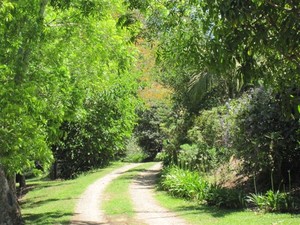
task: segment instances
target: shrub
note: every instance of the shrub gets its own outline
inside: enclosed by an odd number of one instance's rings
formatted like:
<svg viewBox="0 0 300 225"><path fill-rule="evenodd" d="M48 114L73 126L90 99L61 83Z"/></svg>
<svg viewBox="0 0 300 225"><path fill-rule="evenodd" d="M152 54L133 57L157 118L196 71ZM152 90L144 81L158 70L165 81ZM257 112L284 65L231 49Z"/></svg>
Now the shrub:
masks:
<svg viewBox="0 0 300 225"><path fill-rule="evenodd" d="M206 171L216 168L222 163L234 155L243 161L243 172L252 175L255 173L260 176L263 180L271 180L266 178L272 173L277 175L274 178L274 185L280 185L283 179L283 184L287 185L289 181L289 175L294 180L299 180L299 175L300 167L298 161L300 154L300 146L299 142L300 134L300 124L299 115L289 111L289 107L282 108L289 100L283 98L289 93L279 94L275 95L271 90L267 90L263 87L259 87L248 91L239 97L238 99L230 100L224 105L201 111L199 115L195 117L194 121L188 132L188 145L181 145L182 150L180 154L182 158L194 159L187 162L192 164L193 168L202 168Z"/></svg>
<svg viewBox="0 0 300 225"><path fill-rule="evenodd" d="M163 161L164 162L168 156L166 152L164 151L162 151L158 153L155 158L155 161Z"/></svg>
<svg viewBox="0 0 300 225"><path fill-rule="evenodd" d="M168 191L173 196L185 198L190 199L194 199L198 201L202 201L205 197L207 193L209 187L208 182L201 177L198 172L192 172L188 170L184 170L174 166L173 167L165 168L162 175L161 186L164 190Z"/></svg>
<svg viewBox="0 0 300 225"><path fill-rule="evenodd" d="M290 117L286 115L282 108L283 100L279 95L275 96L272 92L261 87L253 90L243 97L244 101L243 105L237 113L234 140L234 146L237 152L237 155L244 160L244 164L245 172L253 173L255 171L267 177L272 173L277 174L274 177L274 184L279 185L283 180L286 185L288 182L288 171L291 171L291 178L297 179L300 168L298 161L300 154L300 147L298 142L300 125L299 120Z"/></svg>
<svg viewBox="0 0 300 225"><path fill-rule="evenodd" d="M200 171L207 172L218 167L219 164L229 160L232 155L234 151L232 148L232 137L234 122L235 113L233 113L231 108L229 106L223 106L215 107L209 110L202 111L200 115L195 117L193 124L188 131L188 144L181 145L181 150L179 155L179 159L190 166L190 168L196 169Z"/></svg>
<svg viewBox="0 0 300 225"><path fill-rule="evenodd" d="M149 157L142 149L138 144L136 139L137 138L134 137L130 138L127 144L125 151L125 156L123 159L124 162L142 162L147 158Z"/></svg>
<svg viewBox="0 0 300 225"><path fill-rule="evenodd" d="M245 200L243 192L239 190L225 188L217 185L211 185L208 193L205 199L208 205L212 205L223 208L243 208L245 205Z"/></svg>
<svg viewBox="0 0 300 225"><path fill-rule="evenodd" d="M198 143L196 144L191 144L193 145L185 144L180 146L181 148L178 158L179 166L182 168L192 170L196 170L200 172L206 172L213 168L215 165L217 161L217 155L216 148L210 148L207 144L203 143Z"/></svg>
<svg viewBox="0 0 300 225"><path fill-rule="evenodd" d="M274 212L291 211L295 210L295 205L293 202L292 198L288 193L277 191L275 192L271 190L268 190L264 195L251 193L251 194L247 196L247 201L250 206L252 206L256 207L261 210L268 212Z"/></svg>
<svg viewBox="0 0 300 225"><path fill-rule="evenodd" d="M84 103L85 112L73 121L65 121L60 128L61 137L59 143L51 147L57 163L54 169L53 174L57 175L61 178L74 178L79 174L88 170L102 167L108 165L110 161L119 157L124 152L126 141L130 136L134 127L134 123L136 118L135 111L135 107L136 103L129 90L123 90L121 84L99 93L92 99L86 99ZM58 178L56 175L52 178Z"/></svg>

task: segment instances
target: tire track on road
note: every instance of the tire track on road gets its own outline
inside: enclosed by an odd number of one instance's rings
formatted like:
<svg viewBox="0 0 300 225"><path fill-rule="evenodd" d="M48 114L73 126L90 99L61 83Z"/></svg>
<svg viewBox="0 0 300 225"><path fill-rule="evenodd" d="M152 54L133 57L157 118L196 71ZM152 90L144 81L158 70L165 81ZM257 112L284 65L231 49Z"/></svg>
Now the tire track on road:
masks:
<svg viewBox="0 0 300 225"><path fill-rule="evenodd" d="M123 174L123 173L140 165L138 162L133 164L127 165L118 169L99 179L88 187L84 193L80 197L78 201L76 206L74 215L71 221L71 225L98 225L100 224L107 225L109 224L101 207L101 203L104 198L104 191L107 186L110 182L118 177Z"/></svg>
<svg viewBox="0 0 300 225"><path fill-rule="evenodd" d="M160 206L154 198L153 195L154 195L153 191L155 187L155 183L158 174L161 169L162 165L160 162L149 169L139 175L133 182L130 186L130 194L135 208L136 216L137 220L143 221L145 223L151 225L188 225L188 223L181 218L180 218L174 213Z"/></svg>

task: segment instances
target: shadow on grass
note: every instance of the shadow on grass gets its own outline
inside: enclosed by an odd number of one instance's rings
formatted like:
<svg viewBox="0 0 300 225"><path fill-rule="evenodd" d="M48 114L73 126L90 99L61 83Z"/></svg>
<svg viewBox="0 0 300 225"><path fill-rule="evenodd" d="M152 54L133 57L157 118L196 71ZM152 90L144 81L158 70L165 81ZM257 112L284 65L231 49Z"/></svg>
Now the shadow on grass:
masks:
<svg viewBox="0 0 300 225"><path fill-rule="evenodd" d="M63 224L70 224L70 221L67 219L61 219L62 217L71 216L73 215L69 213L51 212L46 212L44 213L38 213L34 214L28 213L23 214L23 219L24 219L26 224L43 225Z"/></svg>
<svg viewBox="0 0 300 225"><path fill-rule="evenodd" d="M197 205L197 203L190 203L194 205L182 206L178 206L173 208L174 212L175 210L178 215L195 215L208 214L216 218L222 218L231 214L245 212L248 210L242 209L229 209L219 208L215 206L201 205ZM280 215L285 214L293 218L294 218L300 219L300 214L298 213L292 213L288 212L284 213L276 212L269 212L265 214L273 214ZM175 199L179 199L181 198L172 197ZM255 213L253 210L253 214ZM263 212L260 213L264 214Z"/></svg>
<svg viewBox="0 0 300 225"><path fill-rule="evenodd" d="M197 206L196 205L192 206L184 206L176 207L175 209L178 214L183 215L189 215L187 214L193 215L205 214L209 214L214 217L219 218L224 217L230 214L235 213L242 212L245 210L239 209L221 209L216 207L210 206L201 205Z"/></svg>
<svg viewBox="0 0 300 225"><path fill-rule="evenodd" d="M17 189L18 193L17 193L19 197L23 197L25 195L29 192L33 190L40 190L45 188L56 187L70 185L71 183L52 181L48 181L44 183L35 183L27 184L26 187L21 189L18 186Z"/></svg>
<svg viewBox="0 0 300 225"><path fill-rule="evenodd" d="M145 171L146 170L142 168L140 169L132 169L124 172L118 173L122 175L119 178L118 176L118 180L132 180L138 176L137 174L138 174Z"/></svg>
<svg viewBox="0 0 300 225"><path fill-rule="evenodd" d="M33 199L31 200L27 200L23 202L20 203L21 206L26 206L26 208L36 208L40 207L45 204L47 204L53 202L66 200L70 200L73 198L62 198L58 199L56 198L52 198L54 199L49 199L37 201Z"/></svg>
<svg viewBox="0 0 300 225"><path fill-rule="evenodd" d="M131 169L127 171L118 173L118 174L122 175L122 176L126 174L138 172L142 172L146 170L142 168L138 169L140 168L134 168L132 169Z"/></svg>

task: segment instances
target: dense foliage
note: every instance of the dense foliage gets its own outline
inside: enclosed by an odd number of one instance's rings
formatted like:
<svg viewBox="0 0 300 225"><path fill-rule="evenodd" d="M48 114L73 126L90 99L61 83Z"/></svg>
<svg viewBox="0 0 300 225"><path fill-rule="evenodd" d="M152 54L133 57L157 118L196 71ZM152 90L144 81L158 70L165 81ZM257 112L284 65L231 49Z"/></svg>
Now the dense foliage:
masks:
<svg viewBox="0 0 300 225"><path fill-rule="evenodd" d="M285 190L292 182L295 187L299 184L299 167L296 161L299 157L299 130L300 97L299 86L300 82L299 53L300 38L299 19L300 5L299 1L281 1L277 0L263 1L257 0L243 1L239 0L169 1L145 1L141 4L129 0L132 7L138 8L145 13L145 32L142 34L157 46L157 62L161 82L173 90L174 116L169 117L160 125L165 133L164 151L167 155L164 159L167 164L174 163L182 168L204 172L216 171L231 159L238 159L243 173L249 181L257 179L260 188L267 189L278 189ZM221 199L226 195L231 196L230 191L217 188L213 193L211 203L216 197Z"/></svg>
<svg viewBox="0 0 300 225"><path fill-rule="evenodd" d="M160 125L163 121L167 109L163 106L158 104L156 105L152 105L148 107L144 107L138 112L139 118L134 132L137 139L139 145L148 157L144 160L153 160L156 156L158 152L161 152L163 146L164 134Z"/></svg>
<svg viewBox="0 0 300 225"><path fill-rule="evenodd" d="M174 196L196 201L199 203L204 203L208 205L226 208L240 208L244 207L244 194L240 191L225 188L215 185L210 184L205 177L201 176L195 171L186 170L175 166L171 166L173 167L165 168L163 171L160 184L161 188L169 193Z"/></svg>
<svg viewBox="0 0 300 225"><path fill-rule="evenodd" d="M299 3L294 1L206 1L148 1L149 9L147 13L146 34L151 38L158 40L158 62L161 69L161 81L174 90L174 104L187 115L181 117L185 119L196 114L194 125L189 127L191 123L182 123L188 126L187 139L182 138L182 158L188 152L196 152L195 157L202 166L211 162L216 166L216 162L228 159L228 156L234 154L244 160L245 167L251 171L262 172L268 174L272 171L278 175L277 180L281 181L292 167L296 171L300 170L292 159L298 157L299 139L299 59L298 49L299 45ZM255 93L249 94L253 89Z"/></svg>
<svg viewBox="0 0 300 225"><path fill-rule="evenodd" d="M244 1L236 0L216 1L212 2L208 0L202 1L153 1L151 7L148 18L147 28L159 38L160 44L158 57L162 65L164 81L176 90L180 101L192 104L200 101L193 101L195 93L201 100L205 92L221 82L225 91L232 96L237 91L250 84L256 84L263 81L280 89L299 83L299 56L298 52L299 40L299 3L295 1ZM199 87L194 90L195 83Z"/></svg>
<svg viewBox="0 0 300 225"><path fill-rule="evenodd" d="M0 143L1 149L0 164L10 173L19 172L34 166L37 160L46 168L53 160L51 146L55 145L55 151L71 150L68 154L73 155L70 160L78 153L83 151L90 155L107 151L105 160L109 159L122 149L125 139L131 132L135 118L134 111L137 85L136 77L132 71L135 50L130 41L131 33L124 25L121 29L117 24L119 19L127 10L121 1L59 1L38 0L34 1L5 1L0 3L0 14L1 20L0 34L1 56L0 54L1 82L0 92L1 98L0 127L1 139ZM68 142L61 144L64 140L70 140L71 135L76 136L72 145ZM58 146L64 146L60 150Z"/></svg>
<svg viewBox="0 0 300 225"><path fill-rule="evenodd" d="M187 169L208 173L217 169L233 157L240 160L243 172L251 180L265 181L264 189L273 189L261 199L278 198L281 205L287 195L275 195L274 188L284 189L300 183L300 167L297 160L300 156L300 51L300 2L295 0L215 0L189 1L153 0L142 1L130 0L119 1L71 0L2 0L0 4L0 137L0 173L12 175L33 167L38 163L46 168L55 160L60 164L61 176L69 178L82 171L107 164L110 160L124 153L126 141L134 128L137 141L151 160L164 148L165 164L175 164ZM173 91L173 106L154 106L140 111L138 123L135 127L138 85L134 64L137 57L134 42L138 43L141 38L151 41L157 51L157 69L160 81ZM198 188L197 193L189 189L181 192L182 186L178 187L166 176L165 185L170 185L180 196L194 198L198 193L204 199L201 187L207 184L198 180L196 172L182 176L181 171L171 168L169 172L181 176L180 180ZM238 205L238 194L217 186L205 194L207 203L234 207Z"/></svg>
<svg viewBox="0 0 300 225"><path fill-rule="evenodd" d="M236 130L233 139L233 146L236 150L238 155L244 160L244 165L248 172L252 173L264 173L267 178L274 175L274 181L279 188L281 182L281 185L288 185L289 179L289 173L291 173L293 182L300 180L298 175L300 168L296 159L300 157L299 147L300 149L299 140L300 123L299 119L290 119L283 113L281 103L283 100L278 95L277 100L273 94L261 88L257 88L248 97L248 101L240 111L237 116L236 121Z"/></svg>
<svg viewBox="0 0 300 225"><path fill-rule="evenodd" d="M118 80L119 84L110 87L110 90L105 90L97 93L99 94L89 101L85 102L84 107L87 111L86 116L81 120L63 123L60 129L63 134L59 144L52 146L57 166L59 167L55 177L72 178L79 173L95 168L107 165L111 160L116 159L122 155L125 148L126 141L130 136L134 126L135 118L135 110L136 100L132 98L131 90L126 90L120 85L122 81Z"/></svg>

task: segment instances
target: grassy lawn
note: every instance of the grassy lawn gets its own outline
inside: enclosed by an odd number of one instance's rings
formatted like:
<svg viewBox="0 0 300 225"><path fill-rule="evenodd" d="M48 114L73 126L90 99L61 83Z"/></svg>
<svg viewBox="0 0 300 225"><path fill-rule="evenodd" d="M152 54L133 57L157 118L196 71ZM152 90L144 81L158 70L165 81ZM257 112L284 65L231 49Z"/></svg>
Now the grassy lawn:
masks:
<svg viewBox="0 0 300 225"><path fill-rule="evenodd" d="M22 214L26 224L42 225L69 224L71 218L78 198L84 191L87 187L89 185L99 178L107 174L120 167L125 165L125 163L113 163L110 167L102 169L79 176L77 179L64 181L60 180L54 181L48 181L35 179L27 181L28 186L32 187L32 190L23 197L21 201Z"/></svg>
<svg viewBox="0 0 300 225"><path fill-rule="evenodd" d="M106 188L105 193L106 198L103 204L103 208L111 223L115 223L116 222L120 224L122 223L131 225L135 224L139 224L138 222L133 220L134 212L133 205L128 191L130 183L132 182L133 178L146 169L156 164L152 162L150 163L145 163L135 168L128 171L116 179L111 182Z"/></svg>
<svg viewBox="0 0 300 225"><path fill-rule="evenodd" d="M300 225L300 215L283 214L267 213L257 213L250 211L243 210L239 211L235 210L223 210L211 207L196 205L196 203L189 202L185 200L174 198L161 191L156 191L156 197L161 205L175 212L183 218L192 224L199 225Z"/></svg>

